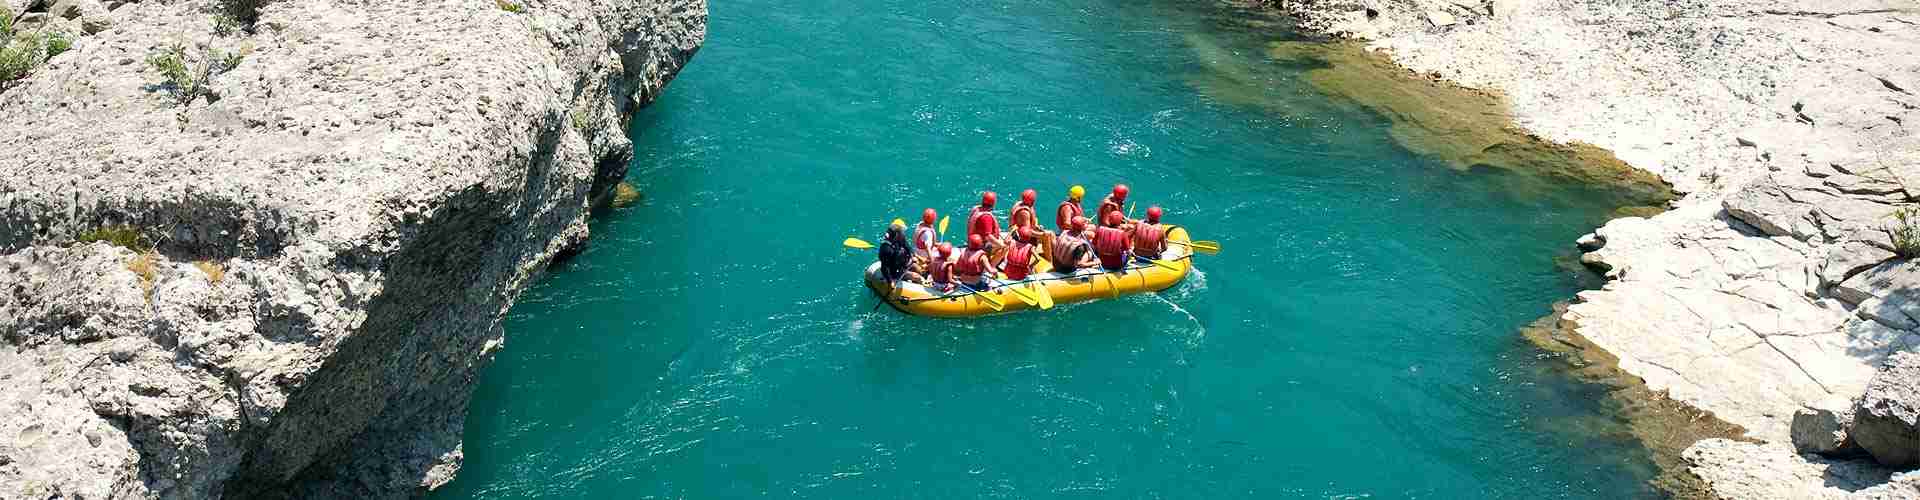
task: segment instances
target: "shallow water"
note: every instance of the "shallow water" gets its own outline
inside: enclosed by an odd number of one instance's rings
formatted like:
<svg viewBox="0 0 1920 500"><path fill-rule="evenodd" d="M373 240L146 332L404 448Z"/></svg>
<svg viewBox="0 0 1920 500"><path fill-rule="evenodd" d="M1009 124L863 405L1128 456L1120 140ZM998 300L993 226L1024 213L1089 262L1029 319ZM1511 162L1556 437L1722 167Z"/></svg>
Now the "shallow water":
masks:
<svg viewBox="0 0 1920 500"><path fill-rule="evenodd" d="M1096 0L943 2L848 0L802 9L766 0L716 2L708 44L657 104L635 116L636 157L631 176L646 198L595 221L593 245L526 295L510 315L507 347L483 376L468 419L464 469L438 498L1034 497L1611 498L1652 496L1648 455L1602 407L1597 388L1572 383L1549 357L1514 333L1591 279L1566 265L1571 240L1629 201L1628 195L1502 168L1456 168L1396 144L1385 117L1331 99L1302 78L1314 65L1269 59L1269 43L1291 37L1284 24L1202 2ZM1198 260L1200 272L1166 293L969 321L921 319L881 308L857 279L872 255L838 247L847 235L875 238L882 223L929 206L962 214L982 187L1012 195L1031 186L1049 208L1076 182L1098 194L1117 180L1225 252Z"/></svg>

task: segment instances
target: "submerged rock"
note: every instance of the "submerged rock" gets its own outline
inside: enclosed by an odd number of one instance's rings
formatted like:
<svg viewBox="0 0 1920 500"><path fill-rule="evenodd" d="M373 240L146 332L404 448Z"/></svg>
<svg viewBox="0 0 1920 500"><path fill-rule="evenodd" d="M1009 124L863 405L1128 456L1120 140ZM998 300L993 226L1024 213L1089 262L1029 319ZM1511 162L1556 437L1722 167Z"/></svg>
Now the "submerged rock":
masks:
<svg viewBox="0 0 1920 500"><path fill-rule="evenodd" d="M1882 370L1872 380L1854 408L1854 423L1850 435L1879 463L1893 467L1912 467L1920 464L1920 353L1902 352L1889 356Z"/></svg>

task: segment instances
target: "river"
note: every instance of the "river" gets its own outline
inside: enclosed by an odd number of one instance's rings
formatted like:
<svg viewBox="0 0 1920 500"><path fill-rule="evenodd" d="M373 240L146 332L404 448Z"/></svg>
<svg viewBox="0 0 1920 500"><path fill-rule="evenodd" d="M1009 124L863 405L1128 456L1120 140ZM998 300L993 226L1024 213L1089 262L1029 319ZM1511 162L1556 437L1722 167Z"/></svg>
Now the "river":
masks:
<svg viewBox="0 0 1920 500"><path fill-rule="evenodd" d="M767 0L714 2L708 44L655 104L634 116L632 181L645 197L594 221L592 246L526 294L510 313L507 345L481 379L466 426L464 470L435 498L1598 498L1657 497L1649 455L1604 406L1601 389L1572 381L1557 361L1515 332L1595 279L1573 263L1572 241L1630 198L1617 191L1515 169L1452 165L1397 142L1388 117L1332 96L1302 76L1320 65L1271 57L1271 42L1302 39L1281 20L1207 2L1098 0L930 2L843 0L805 7ZM838 246L847 235L876 240L884 222L929 208L960 214L987 188L1009 202L1029 187L1051 208L1073 183L1088 186L1090 207L1115 182L1225 251L1197 259L1198 272L1167 292L975 320L934 320L879 308L858 277L873 255Z"/></svg>

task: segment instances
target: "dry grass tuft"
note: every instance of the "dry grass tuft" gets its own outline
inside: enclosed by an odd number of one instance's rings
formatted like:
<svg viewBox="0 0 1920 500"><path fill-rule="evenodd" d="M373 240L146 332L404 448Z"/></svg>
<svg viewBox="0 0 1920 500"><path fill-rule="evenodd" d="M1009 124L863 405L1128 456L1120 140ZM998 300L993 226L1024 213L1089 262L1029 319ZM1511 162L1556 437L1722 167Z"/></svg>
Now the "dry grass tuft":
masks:
<svg viewBox="0 0 1920 500"><path fill-rule="evenodd" d="M221 264L210 260L195 261L193 265L206 274L210 282L216 284L222 281L225 273L224 268Z"/></svg>
<svg viewBox="0 0 1920 500"><path fill-rule="evenodd" d="M157 275L158 257L156 252L148 251L139 254L127 264L126 268L141 278L141 286L146 297L150 302Z"/></svg>

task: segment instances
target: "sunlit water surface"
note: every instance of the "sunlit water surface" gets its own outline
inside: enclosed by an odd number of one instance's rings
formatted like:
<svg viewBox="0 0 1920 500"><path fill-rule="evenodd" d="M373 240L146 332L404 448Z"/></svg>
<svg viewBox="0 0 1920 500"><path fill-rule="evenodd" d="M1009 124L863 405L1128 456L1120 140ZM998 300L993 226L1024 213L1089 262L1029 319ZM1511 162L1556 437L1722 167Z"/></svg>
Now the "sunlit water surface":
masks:
<svg viewBox="0 0 1920 500"><path fill-rule="evenodd" d="M1596 389L1572 383L1515 331L1582 287L1581 274L1565 265L1571 241L1619 203L1614 193L1495 170L1454 171L1394 144L1381 117L1332 102L1300 81L1301 69L1265 59L1265 43L1291 36L1287 28L1205 2L1095 0L942 2L846 0L804 7L768 0L714 2L709 42L663 97L633 120L638 152L631 174L645 201L596 220L591 248L526 294L510 315L507 346L481 380L466 427L465 468L438 498L1055 498L1612 498L1648 496L1649 461L1601 409ZM857 278L872 256L838 246L847 235L875 238L883 222L929 207L962 212L982 187L1010 194L1036 187L1048 208L1075 182L1099 193L1116 180L1132 184L1136 199L1168 207L1170 219L1226 247L1181 285L1159 294L969 321L924 319L880 308Z"/></svg>

